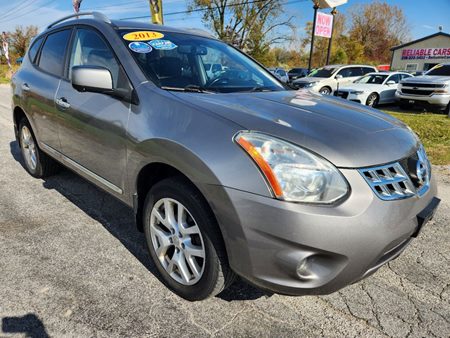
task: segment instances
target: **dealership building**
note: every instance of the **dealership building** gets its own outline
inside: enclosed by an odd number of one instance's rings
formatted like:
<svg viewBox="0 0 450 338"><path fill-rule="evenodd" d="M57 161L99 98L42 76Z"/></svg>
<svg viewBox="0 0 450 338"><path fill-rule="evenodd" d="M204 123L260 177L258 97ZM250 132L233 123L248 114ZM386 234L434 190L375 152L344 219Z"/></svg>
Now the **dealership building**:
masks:
<svg viewBox="0 0 450 338"><path fill-rule="evenodd" d="M434 34L391 48L392 53L391 66L391 70L421 71L425 71L440 63L446 62L450 63L450 34L439 32Z"/></svg>

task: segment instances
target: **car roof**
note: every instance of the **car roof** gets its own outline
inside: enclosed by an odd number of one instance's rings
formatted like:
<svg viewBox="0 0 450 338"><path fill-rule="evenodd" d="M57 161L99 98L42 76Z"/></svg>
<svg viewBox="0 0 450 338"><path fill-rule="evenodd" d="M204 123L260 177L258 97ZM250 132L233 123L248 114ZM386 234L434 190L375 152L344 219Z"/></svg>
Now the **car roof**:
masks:
<svg viewBox="0 0 450 338"><path fill-rule="evenodd" d="M214 36L208 32L204 30L192 28L178 28L169 26L152 24L150 23L133 21L117 20L112 20L111 23L118 29L125 29L148 30L154 30L162 32L181 33L194 35L203 36L214 38Z"/></svg>
<svg viewBox="0 0 450 338"><path fill-rule="evenodd" d="M375 69L376 67L371 65L355 64L336 64L332 65L327 65L320 68L334 68L351 67L368 67L373 68Z"/></svg>
<svg viewBox="0 0 450 338"><path fill-rule="evenodd" d="M205 30L189 28L177 28L169 26L159 25L144 22L121 20L111 20L103 14L98 12L82 12L77 14L68 16L60 19L49 25L41 34L45 34L51 30L67 26L70 26L82 24L98 26L99 25L106 25L116 29L145 30L153 30L161 32L188 34L216 39L214 36Z"/></svg>

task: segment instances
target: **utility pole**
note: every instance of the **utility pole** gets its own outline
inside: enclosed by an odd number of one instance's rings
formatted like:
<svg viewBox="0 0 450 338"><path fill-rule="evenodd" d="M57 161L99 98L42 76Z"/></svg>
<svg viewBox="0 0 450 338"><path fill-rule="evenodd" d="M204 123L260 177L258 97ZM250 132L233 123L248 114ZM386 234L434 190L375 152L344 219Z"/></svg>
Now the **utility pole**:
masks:
<svg viewBox="0 0 450 338"><path fill-rule="evenodd" d="M314 12L313 25L312 29L311 44L310 49L310 53L308 65L308 72L312 71L311 70L311 65L312 61L314 44L315 34L316 21L317 15L317 11L319 8L318 4L316 3L314 3L314 8L313 6Z"/></svg>
<svg viewBox="0 0 450 338"><path fill-rule="evenodd" d="M334 7L331 12L332 16L333 14L333 19L332 26L331 35L329 39L328 49L326 61L326 65L330 64L329 63L330 56L331 52L334 29L334 27L335 21L334 23L335 15L337 12L336 7Z"/></svg>
<svg viewBox="0 0 450 338"><path fill-rule="evenodd" d="M164 24L163 19L163 15L162 0L149 0L150 9L152 22L154 24L162 25Z"/></svg>

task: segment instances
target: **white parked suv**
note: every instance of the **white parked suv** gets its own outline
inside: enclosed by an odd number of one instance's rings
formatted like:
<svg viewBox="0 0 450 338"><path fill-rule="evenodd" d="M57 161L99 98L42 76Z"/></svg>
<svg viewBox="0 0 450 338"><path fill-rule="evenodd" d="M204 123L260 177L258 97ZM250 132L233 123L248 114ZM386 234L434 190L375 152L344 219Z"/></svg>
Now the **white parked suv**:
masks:
<svg viewBox="0 0 450 338"><path fill-rule="evenodd" d="M399 102L401 108L407 109L415 105L434 107L440 109L444 109L450 116L450 63L436 65L424 75L410 78L402 80L396 93L396 97Z"/></svg>
<svg viewBox="0 0 450 338"><path fill-rule="evenodd" d="M375 66L363 65L329 65L312 71L307 77L301 78L292 82L293 87L298 89L305 88L328 95L332 93L341 86L352 82L365 74L378 71Z"/></svg>

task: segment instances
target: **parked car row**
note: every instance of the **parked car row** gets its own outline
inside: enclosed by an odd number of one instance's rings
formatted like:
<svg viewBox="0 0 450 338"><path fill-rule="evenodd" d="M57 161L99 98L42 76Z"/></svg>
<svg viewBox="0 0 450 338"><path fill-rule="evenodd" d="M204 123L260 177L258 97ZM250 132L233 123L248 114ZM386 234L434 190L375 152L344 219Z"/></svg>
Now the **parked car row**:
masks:
<svg viewBox="0 0 450 338"><path fill-rule="evenodd" d="M289 77L291 86L297 89L306 89L326 95L333 94L338 97L370 106L376 106L380 104L385 104L398 102L401 108L409 109L414 106L424 106L439 109L443 109L450 114L450 63L438 65L422 75L422 73L413 74L403 71L379 72L376 67L367 65L330 65L314 70L306 76L299 78Z"/></svg>

